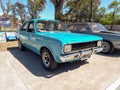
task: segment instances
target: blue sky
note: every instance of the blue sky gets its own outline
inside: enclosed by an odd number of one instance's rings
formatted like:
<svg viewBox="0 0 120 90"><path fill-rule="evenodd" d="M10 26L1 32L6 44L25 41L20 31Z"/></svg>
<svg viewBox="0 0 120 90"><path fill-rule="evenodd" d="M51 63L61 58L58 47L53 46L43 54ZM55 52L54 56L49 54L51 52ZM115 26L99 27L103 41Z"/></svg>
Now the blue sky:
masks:
<svg viewBox="0 0 120 90"><path fill-rule="evenodd" d="M40 14L41 18L49 18L54 19L54 15L55 14L54 10L55 12L54 7L50 1L51 0L46 0L47 2L46 3L46 7ZM108 6L113 0L101 0L101 4L100 7L104 7L103 6L107 8ZM12 4L13 3L17 1L22 2L20 3L26 4L26 0L11 0ZM2 13L1 8L0 9L0 13ZM119 1L120 1L120 0L117 0Z"/></svg>
<svg viewBox="0 0 120 90"><path fill-rule="evenodd" d="M101 4L100 7L106 7L107 9L108 5L114 0L101 0Z"/></svg>

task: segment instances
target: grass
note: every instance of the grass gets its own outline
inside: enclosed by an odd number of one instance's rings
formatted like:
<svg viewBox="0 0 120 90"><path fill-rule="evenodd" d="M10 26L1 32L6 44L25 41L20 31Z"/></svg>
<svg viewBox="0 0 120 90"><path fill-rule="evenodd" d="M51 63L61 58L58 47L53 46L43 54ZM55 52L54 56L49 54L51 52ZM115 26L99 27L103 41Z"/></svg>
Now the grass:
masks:
<svg viewBox="0 0 120 90"><path fill-rule="evenodd" d="M13 28L5 27L6 28L1 28L0 31L3 32L8 32L13 31L17 31L17 28Z"/></svg>
<svg viewBox="0 0 120 90"><path fill-rule="evenodd" d="M0 52L3 51L5 51L9 49L10 48L14 48L18 47L18 41L11 41L7 42L0 42Z"/></svg>

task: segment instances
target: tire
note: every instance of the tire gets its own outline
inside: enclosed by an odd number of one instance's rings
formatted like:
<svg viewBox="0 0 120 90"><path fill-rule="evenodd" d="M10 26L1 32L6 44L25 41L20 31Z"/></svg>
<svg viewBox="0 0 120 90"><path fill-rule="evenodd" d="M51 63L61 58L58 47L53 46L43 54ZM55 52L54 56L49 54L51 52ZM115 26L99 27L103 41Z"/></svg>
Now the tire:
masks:
<svg viewBox="0 0 120 90"><path fill-rule="evenodd" d="M113 46L110 42L106 41L103 41L102 45L103 49L102 53L106 53L104 54L108 53L112 53L114 51L114 47Z"/></svg>
<svg viewBox="0 0 120 90"><path fill-rule="evenodd" d="M25 49L25 48L22 44L22 43L18 38L18 47L20 51L24 51Z"/></svg>
<svg viewBox="0 0 120 90"><path fill-rule="evenodd" d="M45 69L48 70L52 70L56 69L58 64L57 63L54 59L52 55L48 49L44 48L41 53L42 63Z"/></svg>

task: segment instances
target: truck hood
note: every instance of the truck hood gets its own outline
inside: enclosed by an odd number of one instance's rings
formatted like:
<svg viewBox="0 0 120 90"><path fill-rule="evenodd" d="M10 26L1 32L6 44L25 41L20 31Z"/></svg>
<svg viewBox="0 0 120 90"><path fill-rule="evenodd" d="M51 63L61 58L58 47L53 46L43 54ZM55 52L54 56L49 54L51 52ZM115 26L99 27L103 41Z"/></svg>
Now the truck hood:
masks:
<svg viewBox="0 0 120 90"><path fill-rule="evenodd" d="M76 43L80 43L93 41L102 40L102 38L97 36L90 35L84 34L79 34L68 32L60 32L62 31L58 32L59 31L54 32L50 31L52 32L46 32L42 33L43 36L48 37L59 40L60 41L64 44L69 44Z"/></svg>

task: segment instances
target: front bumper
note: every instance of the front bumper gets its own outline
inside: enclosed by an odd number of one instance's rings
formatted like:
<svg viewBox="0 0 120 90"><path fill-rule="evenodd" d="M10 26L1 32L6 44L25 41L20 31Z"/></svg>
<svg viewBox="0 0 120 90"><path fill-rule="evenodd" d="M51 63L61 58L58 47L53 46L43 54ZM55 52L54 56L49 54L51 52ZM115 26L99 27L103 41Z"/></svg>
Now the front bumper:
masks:
<svg viewBox="0 0 120 90"><path fill-rule="evenodd" d="M85 60L91 57L91 55L95 53L100 52L104 49L100 47L101 48L93 48L88 50L84 50L70 54L60 56L59 58L61 59L61 62L66 62L78 60L80 59L81 60Z"/></svg>

